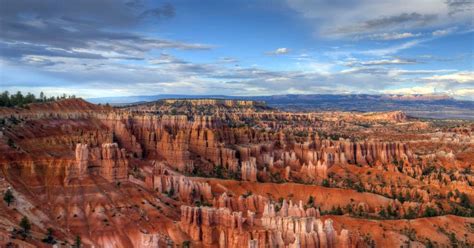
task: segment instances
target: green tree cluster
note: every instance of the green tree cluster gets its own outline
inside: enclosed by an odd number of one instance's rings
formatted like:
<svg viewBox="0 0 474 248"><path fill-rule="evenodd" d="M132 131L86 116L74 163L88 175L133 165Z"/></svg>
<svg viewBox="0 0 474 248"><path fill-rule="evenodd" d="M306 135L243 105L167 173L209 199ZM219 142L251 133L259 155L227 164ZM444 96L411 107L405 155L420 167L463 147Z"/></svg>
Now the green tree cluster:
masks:
<svg viewBox="0 0 474 248"><path fill-rule="evenodd" d="M16 93L12 94L11 93L7 91L3 91L0 95L0 106L5 107L12 107L17 106L22 107L26 105L26 104L40 102L48 102L53 101L70 98L75 98L75 95L70 95L62 94L64 95L53 97L55 96L47 97L42 91L39 96L40 97L37 97L33 94L28 92L25 96L21 91L17 91Z"/></svg>

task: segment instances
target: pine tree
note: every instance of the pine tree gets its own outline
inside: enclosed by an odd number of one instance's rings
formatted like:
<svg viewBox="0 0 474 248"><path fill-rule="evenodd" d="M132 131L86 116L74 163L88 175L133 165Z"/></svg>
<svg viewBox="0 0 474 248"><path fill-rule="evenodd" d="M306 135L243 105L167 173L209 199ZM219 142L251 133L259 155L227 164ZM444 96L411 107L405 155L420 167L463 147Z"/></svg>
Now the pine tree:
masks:
<svg viewBox="0 0 474 248"><path fill-rule="evenodd" d="M470 201L466 193L465 194L464 192L460 194L460 205L466 208L470 208L472 207L470 203Z"/></svg>
<svg viewBox="0 0 474 248"><path fill-rule="evenodd" d="M80 248L81 246L82 241L81 240L80 236L76 236L76 238L74 246L76 248Z"/></svg>
<svg viewBox="0 0 474 248"><path fill-rule="evenodd" d="M12 95L13 99L13 103L16 107L16 105L21 106L23 105L24 101L24 97L22 93L20 92L22 91L18 91L13 97Z"/></svg>
<svg viewBox="0 0 474 248"><path fill-rule="evenodd" d="M14 197L12 191L9 189L8 188L4 195L4 198L3 198L5 202L6 202L9 207L10 205L14 200Z"/></svg>
<svg viewBox="0 0 474 248"><path fill-rule="evenodd" d="M424 213L424 217L433 217L438 215L437 210L432 207L428 206L428 208L427 206Z"/></svg>
<svg viewBox="0 0 474 248"><path fill-rule="evenodd" d="M32 103L36 101L36 99L35 95L31 93L27 93L27 94L24 98L24 104L27 104Z"/></svg>
<svg viewBox="0 0 474 248"><path fill-rule="evenodd" d="M24 239L28 236L29 236L31 228L31 225L27 217L25 215L21 220L19 224L22 230L21 231L21 235L22 235Z"/></svg>
<svg viewBox="0 0 474 248"><path fill-rule="evenodd" d="M386 212L384 208L381 208L381 210L379 212L380 217L383 218L387 218L387 216Z"/></svg>
<svg viewBox="0 0 474 248"><path fill-rule="evenodd" d="M54 231L52 228L48 228L47 231L46 236L42 241L49 244L55 244L56 242L53 235Z"/></svg>
<svg viewBox="0 0 474 248"><path fill-rule="evenodd" d="M4 91L0 96L0 106L4 106L9 107L10 105L10 98L9 93L8 91Z"/></svg>

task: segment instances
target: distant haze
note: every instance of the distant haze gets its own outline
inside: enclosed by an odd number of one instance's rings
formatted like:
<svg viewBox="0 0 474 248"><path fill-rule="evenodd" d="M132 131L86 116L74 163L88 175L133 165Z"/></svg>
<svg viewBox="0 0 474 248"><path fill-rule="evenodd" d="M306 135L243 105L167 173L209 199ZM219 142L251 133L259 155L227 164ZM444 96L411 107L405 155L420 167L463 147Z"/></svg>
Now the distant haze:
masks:
<svg viewBox="0 0 474 248"><path fill-rule="evenodd" d="M132 103L150 102L162 99L183 98L204 98L237 99L265 101L270 106L284 110L311 111L360 111L365 112L401 110L412 116L416 117L433 118L474 119L474 101L467 101L457 100L451 97L444 95L375 95L359 94L329 95L315 94L311 95L291 94L289 95L257 96L235 96L213 95L163 95L120 97L92 98L86 100L95 103L108 103L114 105L124 105Z"/></svg>

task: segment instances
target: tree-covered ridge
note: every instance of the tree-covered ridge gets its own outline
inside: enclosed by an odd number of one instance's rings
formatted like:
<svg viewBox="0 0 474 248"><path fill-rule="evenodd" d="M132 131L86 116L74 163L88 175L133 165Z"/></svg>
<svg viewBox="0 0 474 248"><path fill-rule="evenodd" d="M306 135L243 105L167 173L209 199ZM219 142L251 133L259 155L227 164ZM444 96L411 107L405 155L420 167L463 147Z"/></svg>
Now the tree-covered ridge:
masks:
<svg viewBox="0 0 474 248"><path fill-rule="evenodd" d="M12 107L17 106L22 107L27 104L39 102L49 102L64 99L71 98L75 98L75 95L69 95L64 94L60 96L52 96L50 97L46 96L42 91L39 96L40 97L37 97L33 94L29 92L25 95L20 91L14 94L11 94L7 91L5 91L1 93L0 98L0 106L5 107Z"/></svg>

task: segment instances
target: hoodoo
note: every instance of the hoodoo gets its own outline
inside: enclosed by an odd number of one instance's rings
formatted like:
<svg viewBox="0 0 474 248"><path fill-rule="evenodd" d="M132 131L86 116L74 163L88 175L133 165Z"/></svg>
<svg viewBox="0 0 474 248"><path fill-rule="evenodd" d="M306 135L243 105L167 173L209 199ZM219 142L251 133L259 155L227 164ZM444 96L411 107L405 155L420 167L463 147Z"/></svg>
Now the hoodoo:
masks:
<svg viewBox="0 0 474 248"><path fill-rule="evenodd" d="M33 105L27 108L1 108L2 132L0 139L1 189L8 199L0 204L3 214L0 218L0 245L11 244L22 247L41 246L49 228L54 229L54 238L59 244L73 243L78 236L85 247L147 247L167 246L228 247L386 247L431 244L450 246L454 239L448 230L455 230L456 243L466 246L474 244L469 226L474 224L472 220L472 204L473 126L469 124L438 123L410 118L399 112L360 114L348 119L346 113L318 112L309 113L286 112L268 107L260 102L206 99L194 100L167 100L117 108L97 106L77 98ZM32 232L23 240L17 224L24 215L30 220ZM427 128L420 131L420 124Z"/></svg>
<svg viewBox="0 0 474 248"><path fill-rule="evenodd" d="M0 248L391 248L474 247L474 113L473 28L474 0L348 0L225 0L186 1L146 0L0 0Z"/></svg>

